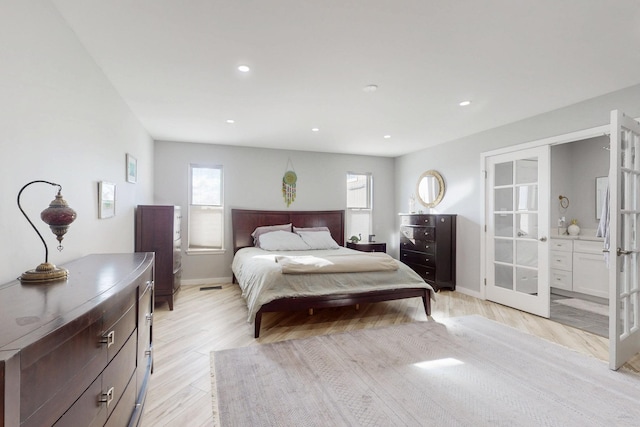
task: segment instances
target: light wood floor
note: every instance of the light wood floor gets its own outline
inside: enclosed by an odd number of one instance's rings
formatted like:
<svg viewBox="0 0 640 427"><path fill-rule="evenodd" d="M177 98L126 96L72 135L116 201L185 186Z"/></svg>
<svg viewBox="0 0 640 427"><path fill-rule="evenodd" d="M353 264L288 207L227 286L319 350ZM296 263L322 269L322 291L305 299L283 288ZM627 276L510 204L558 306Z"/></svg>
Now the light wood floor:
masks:
<svg viewBox="0 0 640 427"><path fill-rule="evenodd" d="M144 427L171 426L209 426L213 425L210 391L210 352L214 351L324 334L417 321L437 321L444 318L474 314L481 315L603 360L607 360L608 340L598 336L494 303L484 301L455 292L444 291L436 294L436 301L432 303L432 316L427 320L419 298L401 301L364 305L357 311L352 307L318 310L310 317L306 312L292 313L268 313L263 316L261 336L257 341L253 337L253 325L246 322L247 310L237 285L225 284L222 289L201 291L199 286L183 286L175 302L173 311L169 311L166 304L156 307L153 329L154 359L154 372L151 377L142 424ZM622 367L640 373L640 355Z"/></svg>

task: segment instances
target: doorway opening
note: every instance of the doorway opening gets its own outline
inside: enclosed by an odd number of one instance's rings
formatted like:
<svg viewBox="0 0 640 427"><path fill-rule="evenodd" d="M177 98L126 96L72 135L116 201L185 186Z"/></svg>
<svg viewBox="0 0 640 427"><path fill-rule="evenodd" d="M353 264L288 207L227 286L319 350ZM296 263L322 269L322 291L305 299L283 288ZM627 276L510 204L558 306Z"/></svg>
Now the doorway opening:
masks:
<svg viewBox="0 0 640 427"><path fill-rule="evenodd" d="M603 135L551 146L550 161L550 224L550 286L550 319L571 326L608 338L608 271L603 252L603 238L597 232L602 214L602 200L606 191L606 182L609 172L609 136ZM569 229L572 222L579 227Z"/></svg>

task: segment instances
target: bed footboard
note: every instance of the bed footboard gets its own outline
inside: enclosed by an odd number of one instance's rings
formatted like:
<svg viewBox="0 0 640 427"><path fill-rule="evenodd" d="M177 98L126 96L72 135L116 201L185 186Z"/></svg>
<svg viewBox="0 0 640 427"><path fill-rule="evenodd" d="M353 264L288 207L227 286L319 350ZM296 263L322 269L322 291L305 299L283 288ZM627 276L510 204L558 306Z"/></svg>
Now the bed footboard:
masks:
<svg viewBox="0 0 640 427"><path fill-rule="evenodd" d="M431 290L424 288L407 288L405 289L399 289L376 291L352 294L343 294L309 297L294 297L275 300L262 306L256 314L254 324L254 337L258 339L260 332L262 314L266 312L298 311L319 308L337 307L367 303L387 301L417 297L421 296L426 316L431 315L430 294Z"/></svg>

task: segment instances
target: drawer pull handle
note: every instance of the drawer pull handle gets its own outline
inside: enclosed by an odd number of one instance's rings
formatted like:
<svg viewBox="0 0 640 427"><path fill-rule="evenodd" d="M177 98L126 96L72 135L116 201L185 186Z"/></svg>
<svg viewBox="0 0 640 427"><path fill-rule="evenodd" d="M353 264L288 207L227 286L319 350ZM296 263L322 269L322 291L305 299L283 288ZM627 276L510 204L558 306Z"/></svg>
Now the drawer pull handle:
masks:
<svg viewBox="0 0 640 427"><path fill-rule="evenodd" d="M102 344L107 344L107 349L115 343L115 331L110 331L107 335L103 336L100 342Z"/></svg>
<svg viewBox="0 0 640 427"><path fill-rule="evenodd" d="M99 400L100 403L106 403L107 407L109 407L109 406L113 400L114 396L114 387L110 387L105 394L103 392Z"/></svg>
<svg viewBox="0 0 640 427"><path fill-rule="evenodd" d="M425 258L425 262L429 262L429 258Z"/></svg>

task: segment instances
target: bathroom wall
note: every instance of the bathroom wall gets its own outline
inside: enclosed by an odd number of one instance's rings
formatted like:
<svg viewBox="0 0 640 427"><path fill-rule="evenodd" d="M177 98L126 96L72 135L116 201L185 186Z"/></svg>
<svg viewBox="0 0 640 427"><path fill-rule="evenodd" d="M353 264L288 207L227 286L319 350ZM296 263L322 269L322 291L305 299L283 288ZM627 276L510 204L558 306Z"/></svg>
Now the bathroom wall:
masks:
<svg viewBox="0 0 640 427"><path fill-rule="evenodd" d="M562 217L566 218L565 227L569 225L571 219L577 219L582 232L589 233L594 232L598 225L596 217L596 177L607 176L609 167L609 151L602 147L608 147L609 141L608 135L559 145L551 147L551 209L550 224L552 229L558 225L558 219ZM569 205L566 209L560 207L559 195L569 198Z"/></svg>

